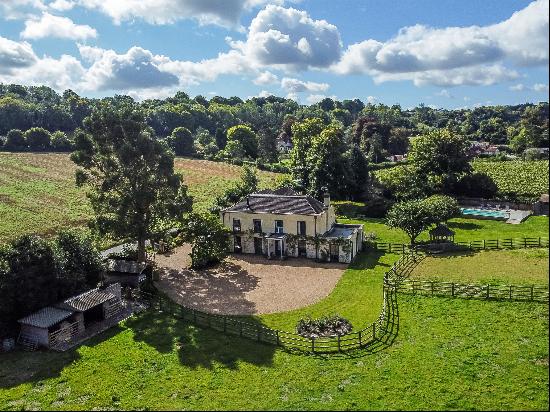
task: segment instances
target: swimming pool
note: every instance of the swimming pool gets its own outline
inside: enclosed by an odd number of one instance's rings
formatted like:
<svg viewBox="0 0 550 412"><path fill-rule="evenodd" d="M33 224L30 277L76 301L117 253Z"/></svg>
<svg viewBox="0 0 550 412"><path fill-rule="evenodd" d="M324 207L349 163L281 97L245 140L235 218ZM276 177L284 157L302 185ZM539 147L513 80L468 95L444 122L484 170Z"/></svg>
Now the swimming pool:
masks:
<svg viewBox="0 0 550 412"><path fill-rule="evenodd" d="M499 219L509 219L509 212L502 211L498 210L478 209L472 208L461 208L462 214L474 217L481 217Z"/></svg>

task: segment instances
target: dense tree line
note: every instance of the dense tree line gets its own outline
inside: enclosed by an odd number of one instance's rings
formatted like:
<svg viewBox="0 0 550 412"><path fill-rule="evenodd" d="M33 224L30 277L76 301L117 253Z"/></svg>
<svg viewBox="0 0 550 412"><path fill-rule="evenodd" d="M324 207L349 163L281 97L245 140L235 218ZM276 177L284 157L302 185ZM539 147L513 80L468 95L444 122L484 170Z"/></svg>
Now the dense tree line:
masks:
<svg viewBox="0 0 550 412"><path fill-rule="evenodd" d="M445 128L470 140L487 141L493 144L506 144L519 153L530 147L548 147L548 103L507 106L488 106L458 110L435 109L422 105L405 111L399 105L365 104L358 99L338 101L327 98L313 105L300 105L292 100L273 96L252 98L245 101L237 97L227 98L216 96L209 100L200 95L192 98L183 92L178 92L171 98L145 100L139 104L156 136L168 140L177 155L194 155L209 158L232 158L236 156L269 163L278 162L277 141L293 142L292 123L310 118L318 118L325 124L340 123L347 145L357 144L371 163L383 162L387 156L406 153L410 137L422 134L431 130ZM70 150L75 130L82 126L82 122L103 100L114 104L133 103L131 97L119 95L103 99L92 99L79 96L69 89L60 95L46 86L0 85L0 134L5 150ZM26 136L27 131L38 128L43 134L39 143Z"/></svg>

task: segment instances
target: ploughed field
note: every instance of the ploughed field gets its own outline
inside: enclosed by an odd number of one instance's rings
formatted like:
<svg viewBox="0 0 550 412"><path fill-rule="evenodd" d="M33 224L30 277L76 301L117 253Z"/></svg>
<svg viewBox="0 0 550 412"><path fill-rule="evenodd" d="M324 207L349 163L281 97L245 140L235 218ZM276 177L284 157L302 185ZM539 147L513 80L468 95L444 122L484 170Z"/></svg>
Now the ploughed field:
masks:
<svg viewBox="0 0 550 412"><path fill-rule="evenodd" d="M25 233L51 234L62 228L73 226L84 226L92 215L92 211L83 190L76 187L74 177L76 167L70 159L68 154L37 153L0 153L0 242L7 241ZM202 160L176 158L175 168L183 174L185 183L188 185L190 194L194 196L196 210L207 210L215 197L223 193L230 184L238 179L242 169L238 166ZM260 185L267 187L274 179L276 174L259 170Z"/></svg>

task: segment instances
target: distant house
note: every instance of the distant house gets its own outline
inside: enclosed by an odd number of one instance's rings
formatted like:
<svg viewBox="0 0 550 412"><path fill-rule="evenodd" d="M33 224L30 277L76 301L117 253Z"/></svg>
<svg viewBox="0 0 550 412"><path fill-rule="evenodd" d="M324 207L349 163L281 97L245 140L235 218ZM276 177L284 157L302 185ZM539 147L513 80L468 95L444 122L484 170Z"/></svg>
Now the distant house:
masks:
<svg viewBox="0 0 550 412"><path fill-rule="evenodd" d="M468 153L470 156L474 157L482 155L488 156L492 156L496 155L500 153L500 149L498 145L493 145L488 142L483 141L477 142L479 141L472 141Z"/></svg>
<svg viewBox="0 0 550 412"><path fill-rule="evenodd" d="M400 162L406 160L407 156L406 154L402 155L391 155L385 158L389 161L392 162Z"/></svg>
<svg viewBox="0 0 550 412"><path fill-rule="evenodd" d="M269 259L274 258L296 257L300 256L328 261L349 263L363 247L363 225L337 224L333 207L330 203L330 197L326 195L323 203L309 196L301 195L287 188L273 191L269 190L253 193L234 205L221 211L220 216L222 223L232 231L231 243L233 252L263 255Z"/></svg>
<svg viewBox="0 0 550 412"><path fill-rule="evenodd" d="M21 327L18 342L29 349L34 349L39 346L54 349L80 335L89 327L95 323L111 318L122 311L121 284L114 284L104 289L95 288L67 299L55 305L46 307L30 315L18 320Z"/></svg>
<svg viewBox="0 0 550 412"><path fill-rule="evenodd" d="M277 147L277 151L281 153L287 153L291 151L293 147L292 143L289 141L282 139L277 139L277 143L276 141Z"/></svg>

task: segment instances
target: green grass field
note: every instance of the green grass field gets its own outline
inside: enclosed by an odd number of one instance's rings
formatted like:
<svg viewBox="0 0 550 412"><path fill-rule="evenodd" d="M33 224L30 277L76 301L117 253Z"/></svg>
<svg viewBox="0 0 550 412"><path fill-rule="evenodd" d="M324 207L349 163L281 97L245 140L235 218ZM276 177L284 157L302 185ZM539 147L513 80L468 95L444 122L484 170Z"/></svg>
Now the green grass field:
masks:
<svg viewBox="0 0 550 412"><path fill-rule="evenodd" d="M534 303L495 302L421 297L399 295L400 320L398 337L392 346L373 353L362 352L331 357L299 355L178 322L164 314L144 314L102 334L74 351L63 353L12 353L0 356L0 410L42 409L167 409L192 409L363 410L367 409L412 410L454 409L463 410L548 410L548 306Z"/></svg>
<svg viewBox="0 0 550 412"><path fill-rule="evenodd" d="M520 249L516 250L482 251L469 254L455 253L426 257L415 269L410 276L422 279L463 283L502 284L531 285L549 285L549 273L548 266L549 256L548 249Z"/></svg>
<svg viewBox="0 0 550 412"><path fill-rule="evenodd" d="M451 219L448 225L455 233L455 241L464 241L488 239L501 239L525 237L541 237L548 238L549 234L549 218L546 216L530 216L527 220L517 225L507 224L501 221L464 218ZM339 222L346 223L364 224L365 233L375 233L377 241L381 242L404 243L409 243L409 239L403 231L398 229L392 229L386 226L383 219L371 218L364 219L338 219ZM426 230L417 239L418 241L429 240L429 234Z"/></svg>
<svg viewBox="0 0 550 412"><path fill-rule="evenodd" d="M75 166L66 154L39 153L0 153L0 228L0 242L7 241L25 233L52 234L62 228L72 226L84 226L91 216L92 212L83 190L76 188L74 181ZM201 160L177 158L175 164L176 169L183 173L185 182L189 187L189 192L194 198L194 206L196 210L203 211L209 207L215 197L223 193L228 186L239 178L241 169L239 166ZM261 187L269 187L276 175L268 172L258 171Z"/></svg>

